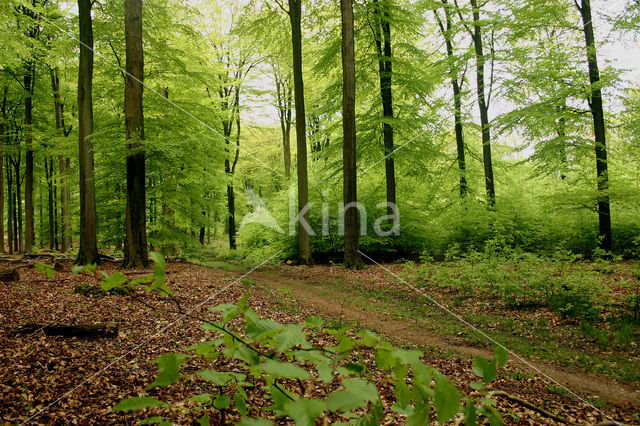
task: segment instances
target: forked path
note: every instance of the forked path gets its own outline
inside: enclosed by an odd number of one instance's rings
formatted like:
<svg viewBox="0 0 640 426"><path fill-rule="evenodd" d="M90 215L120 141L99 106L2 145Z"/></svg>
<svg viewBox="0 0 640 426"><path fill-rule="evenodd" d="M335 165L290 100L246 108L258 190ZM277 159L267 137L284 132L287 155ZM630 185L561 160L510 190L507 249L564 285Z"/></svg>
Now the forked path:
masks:
<svg viewBox="0 0 640 426"><path fill-rule="evenodd" d="M272 291L285 290L294 298L303 301L305 309L319 315L334 319L357 320L360 324L381 334L398 344L413 345L420 347L430 346L472 357L480 355L490 359L493 355L490 349L470 345L452 338L434 333L415 324L393 318L387 313L380 311L375 312L356 307L346 302L354 295L333 287L329 292L322 286L317 284L317 279L300 278L300 269L283 267L276 270L252 272L250 278L260 284L266 286ZM612 404L640 407L640 390L601 375L560 367L547 361L526 359L524 362L511 355L508 363L541 378L540 371L558 383L585 399L601 398ZM548 383L553 383L545 377Z"/></svg>

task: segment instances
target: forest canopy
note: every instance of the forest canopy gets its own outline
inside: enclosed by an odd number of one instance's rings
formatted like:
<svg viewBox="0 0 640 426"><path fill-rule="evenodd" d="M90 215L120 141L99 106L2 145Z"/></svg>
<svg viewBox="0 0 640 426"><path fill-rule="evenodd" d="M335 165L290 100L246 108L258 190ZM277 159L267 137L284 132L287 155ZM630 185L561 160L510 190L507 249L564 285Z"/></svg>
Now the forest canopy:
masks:
<svg viewBox="0 0 640 426"><path fill-rule="evenodd" d="M632 59L638 30L638 3L492 0L488 2L369 0L353 4L352 46L338 2L198 1L148 0L128 19L121 1L73 2L47 0L10 0L0 5L0 18L5 26L0 43L1 129L1 249L15 254L37 250L79 251L78 263L99 262L99 252L123 256L129 265L148 263L148 247L176 256L195 256L208 246L220 255L261 261L272 256L308 263L352 255L351 265L358 267L357 250L400 257L426 253L439 258L452 251L481 251L498 246L549 255L562 250L590 256L602 251L637 257L639 246L638 76Z"/></svg>

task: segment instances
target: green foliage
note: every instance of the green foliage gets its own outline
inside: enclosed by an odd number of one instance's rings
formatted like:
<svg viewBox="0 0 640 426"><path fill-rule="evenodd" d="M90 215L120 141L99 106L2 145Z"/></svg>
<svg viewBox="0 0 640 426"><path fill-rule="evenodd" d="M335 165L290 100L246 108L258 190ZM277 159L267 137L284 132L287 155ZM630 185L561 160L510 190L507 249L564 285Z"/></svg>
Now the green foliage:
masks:
<svg viewBox="0 0 640 426"><path fill-rule="evenodd" d="M48 278L52 278L55 276L56 270L52 267L48 265L38 263L34 265L34 268L39 272L44 275Z"/></svg>
<svg viewBox="0 0 640 426"><path fill-rule="evenodd" d="M198 378L212 384L218 392L192 395L186 399L197 404L192 410L204 412L207 420L209 410L239 414L242 418L239 424L251 425L271 424L269 420L251 418L258 409L256 404L261 397L271 401L271 405L259 409L270 417L290 419L301 425L313 425L329 413L334 413L353 424L380 424L385 416L376 382L380 373L393 385L396 401L392 409L407 416L407 424L423 424L429 422L432 405L439 422L444 423L460 413L470 421L480 412L493 423L501 418L490 399L484 398L477 400L464 396L443 374L423 363L421 351L399 349L384 341L376 334L368 330L356 331L354 323L336 328L326 328L320 318L309 318L303 325L281 324L273 320L260 318L247 304L248 294L234 304L220 304L210 309L220 315L221 322L204 322L203 329L213 331L216 336L189 348L192 354L165 353L156 360L159 374L147 388L166 387L186 378ZM491 362L481 357L474 359L473 370L489 384L496 376L497 370L506 363L506 352L499 348ZM152 407L168 407L172 405L149 397L134 397L121 402L114 407L114 411L134 411ZM196 371L182 372L180 366L198 358L208 362L207 368ZM212 362L221 358L237 367L227 371L214 369ZM308 398L304 391L311 386L327 397ZM320 336L331 344L316 344L314 338ZM146 421L161 422L164 417L154 417ZM367 354L374 354L374 360L367 360ZM160 288L153 288L157 292L164 294Z"/></svg>

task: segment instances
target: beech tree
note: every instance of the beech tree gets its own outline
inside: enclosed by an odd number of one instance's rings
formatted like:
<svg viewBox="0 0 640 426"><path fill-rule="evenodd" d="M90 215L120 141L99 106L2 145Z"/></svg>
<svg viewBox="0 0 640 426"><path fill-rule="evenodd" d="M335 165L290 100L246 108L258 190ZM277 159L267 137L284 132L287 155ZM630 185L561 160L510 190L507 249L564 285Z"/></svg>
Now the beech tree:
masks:
<svg viewBox="0 0 640 426"><path fill-rule="evenodd" d="M344 249L344 266L350 269L359 269L364 265L359 251L359 213L356 206L357 200L356 123L356 84L354 38L354 27L353 4L352 0L341 0L342 36L342 61L343 83L343 190L345 238Z"/></svg>
<svg viewBox="0 0 640 426"><path fill-rule="evenodd" d="M467 193L465 146L462 117L462 88L464 84L464 74L460 75L457 62L457 58L454 52L453 37L453 27L451 13L451 7L446 0L442 0L444 15L444 23L439 13L438 9L434 9L434 15L441 33L445 41L447 57L447 62L453 95L454 107L454 127L456 142L458 168L460 172L459 185L459 192L461 197L465 197Z"/></svg>
<svg viewBox="0 0 640 426"><path fill-rule="evenodd" d="M374 10L374 35L376 48L378 56L380 91L384 119L383 126L383 135L385 152L386 200L388 204L396 204L396 187L395 168L393 155L394 149L394 130L391 122L394 118L393 107L393 94L392 90L393 72L390 14L388 0L373 0ZM388 215L394 214L394 210L392 206L388 206Z"/></svg>
<svg viewBox="0 0 640 426"><path fill-rule="evenodd" d="M148 267L148 256L146 225L146 183L144 137L143 92L144 69L142 35L142 0L126 0L124 5L125 39L126 50L125 105L126 133L128 153L126 161L127 179L126 234L123 268Z"/></svg>
<svg viewBox="0 0 640 426"><path fill-rule="evenodd" d="M298 187L298 210L300 218L297 229L298 239L298 263L305 265L313 263L309 232L301 223L309 223L309 196L307 162L306 116L305 107L302 62L301 0L289 0L289 14L291 26L293 71L296 119L297 175Z"/></svg>
<svg viewBox="0 0 640 426"><path fill-rule="evenodd" d="M601 240L601 249L608 251L612 251L612 237L611 214L609 190L609 184L606 133L600 75L598 63L591 4L591 0L581 0L581 4L575 3L582 18L587 57L590 84L589 93L589 105L593 119L593 126L595 138L595 148L597 179L597 185L599 193L597 204L597 209L599 225L599 233Z"/></svg>
<svg viewBox="0 0 640 426"><path fill-rule="evenodd" d="M91 15L91 0L78 0L79 30L80 49L78 75L78 126L79 148L79 186L80 208L80 243L76 263L80 265L99 263L101 259L97 248L97 236L96 232L97 218L95 195L93 136L93 103L92 99L93 79L93 31Z"/></svg>
<svg viewBox="0 0 640 426"><path fill-rule="evenodd" d="M482 28L482 23L480 15L481 10L478 4L477 0L470 0L472 20L472 28L466 25L466 21L462 14L462 10L458 8L460 19L470 35L473 43L476 61L476 70L477 102L479 111L481 128L484 175L485 186L489 208L493 208L495 204L495 187L492 157L491 136L491 131L489 117L489 110L491 94L491 86L487 92L486 75L486 57L484 49L484 42Z"/></svg>

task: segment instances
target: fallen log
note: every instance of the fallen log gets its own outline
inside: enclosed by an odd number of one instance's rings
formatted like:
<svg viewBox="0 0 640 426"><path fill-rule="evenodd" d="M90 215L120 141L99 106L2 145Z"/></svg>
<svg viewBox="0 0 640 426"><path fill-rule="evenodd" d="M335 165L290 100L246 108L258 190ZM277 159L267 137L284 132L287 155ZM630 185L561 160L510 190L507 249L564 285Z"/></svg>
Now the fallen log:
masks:
<svg viewBox="0 0 640 426"><path fill-rule="evenodd" d="M20 276L17 269L13 268L14 269L1 270L0 273L0 282L12 282L19 281L20 277Z"/></svg>
<svg viewBox="0 0 640 426"><path fill-rule="evenodd" d="M43 331L46 335L55 336L71 337L94 338L115 338L118 334L118 324L114 322L108 322L106 323L69 325L59 324L26 324L13 331L14 334L30 334L39 331Z"/></svg>

